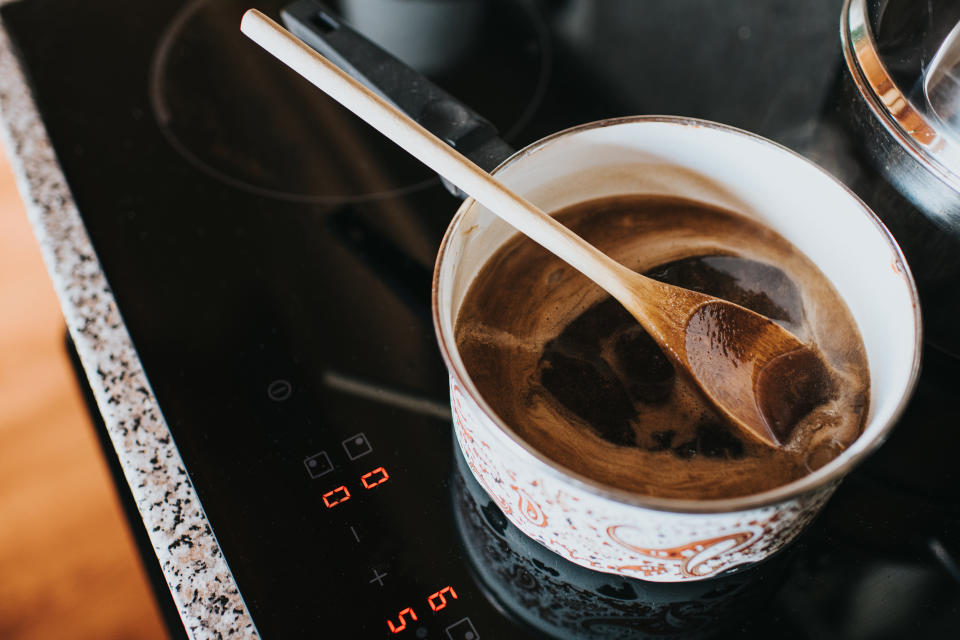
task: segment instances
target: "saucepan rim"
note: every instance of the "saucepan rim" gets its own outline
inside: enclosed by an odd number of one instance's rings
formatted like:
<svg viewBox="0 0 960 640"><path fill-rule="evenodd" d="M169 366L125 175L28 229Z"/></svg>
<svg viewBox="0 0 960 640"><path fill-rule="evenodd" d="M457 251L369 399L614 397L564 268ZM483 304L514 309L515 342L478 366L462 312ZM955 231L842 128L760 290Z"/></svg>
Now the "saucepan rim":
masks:
<svg viewBox="0 0 960 640"><path fill-rule="evenodd" d="M889 231L872 210L845 185L832 175L804 157L785 147L760 136L731 126L700 119L675 116L647 115L614 118L578 125L547 136L516 152L493 170L493 175L535 153L558 138L585 130L634 123L663 123L711 129L746 138L755 143L773 147L812 166L826 179L831 180L853 199L886 240L901 265L908 288L914 317L913 355L907 382L897 405L889 418L869 441L863 441L863 435L833 462L788 484L760 493L733 498L696 500L647 496L609 486L566 468L541 453L529 444L500 419L477 390L460 360L450 356L456 345L447 343L442 330L439 303L440 268L459 222L474 204L473 198L464 201L449 224L438 251L433 277L431 298L434 326L440 350L449 374L481 409L498 430L540 463L555 479L572 485L585 492L619 503L665 512L692 513L728 513L774 505L819 489L839 480L884 442L904 411L913 393L919 375L922 346L922 329L919 299L915 282L900 247Z"/></svg>

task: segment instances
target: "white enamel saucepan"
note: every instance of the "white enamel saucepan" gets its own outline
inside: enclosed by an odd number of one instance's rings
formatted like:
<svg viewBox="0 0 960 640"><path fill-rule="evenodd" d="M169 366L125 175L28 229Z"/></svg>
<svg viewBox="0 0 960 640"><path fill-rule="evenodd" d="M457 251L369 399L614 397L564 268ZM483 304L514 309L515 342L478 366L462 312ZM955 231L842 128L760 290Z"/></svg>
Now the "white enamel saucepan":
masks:
<svg viewBox="0 0 960 640"><path fill-rule="evenodd" d="M591 569L654 581L699 580L763 560L792 541L821 509L843 476L885 439L909 398L918 374L921 331L916 289L900 250L886 229L861 201L826 172L786 149L757 136L719 124L684 118L647 116L616 119L587 124L548 136L509 157L491 173L506 186L547 213L589 199L620 194L658 194L679 196L731 209L771 227L814 261L846 301L866 345L871 381L870 405L863 434L835 460L796 481L760 494L721 500L661 499L618 490L574 473L532 448L495 414L473 384L456 347L453 329L466 292L486 261L517 232L472 198L465 201L453 218L441 246L434 275L433 313L441 350L449 371L455 433L470 469L507 517L523 532L569 560ZM469 146L480 167L491 164L506 146L488 133L486 122L438 90L433 96L386 96L441 132L452 145ZM277 26L254 11L244 17L243 31L309 79L312 51L276 31ZM304 38L319 50L329 49L328 32ZM354 45L358 38L328 16L330 23ZM375 84L361 69L352 71ZM287 22L304 27L294 16Z"/></svg>

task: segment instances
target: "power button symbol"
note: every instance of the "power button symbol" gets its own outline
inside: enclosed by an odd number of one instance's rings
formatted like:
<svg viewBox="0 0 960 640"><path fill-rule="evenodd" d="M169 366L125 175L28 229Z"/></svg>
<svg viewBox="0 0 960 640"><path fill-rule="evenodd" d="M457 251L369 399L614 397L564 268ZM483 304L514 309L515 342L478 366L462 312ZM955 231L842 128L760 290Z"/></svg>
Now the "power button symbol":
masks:
<svg viewBox="0 0 960 640"><path fill-rule="evenodd" d="M282 402L288 399L292 395L293 389L291 384L289 381L282 379L277 379L270 383L267 388L267 394L270 399L276 402Z"/></svg>

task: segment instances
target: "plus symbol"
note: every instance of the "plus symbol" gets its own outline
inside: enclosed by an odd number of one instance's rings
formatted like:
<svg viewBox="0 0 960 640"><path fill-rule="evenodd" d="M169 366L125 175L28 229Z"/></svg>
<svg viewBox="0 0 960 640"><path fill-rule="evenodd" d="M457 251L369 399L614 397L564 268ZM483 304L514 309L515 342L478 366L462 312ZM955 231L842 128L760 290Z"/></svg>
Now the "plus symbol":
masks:
<svg viewBox="0 0 960 640"><path fill-rule="evenodd" d="M376 582L379 586L383 587L383 578L387 576L387 573L381 573L376 569L374 569L373 572L374 577L368 582L372 583Z"/></svg>

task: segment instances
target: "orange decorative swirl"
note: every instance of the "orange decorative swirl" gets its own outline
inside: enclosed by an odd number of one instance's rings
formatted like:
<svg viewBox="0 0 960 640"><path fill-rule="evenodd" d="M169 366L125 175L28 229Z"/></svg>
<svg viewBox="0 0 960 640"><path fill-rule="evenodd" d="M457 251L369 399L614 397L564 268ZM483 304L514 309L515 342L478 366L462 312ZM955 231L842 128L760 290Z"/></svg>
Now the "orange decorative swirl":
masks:
<svg viewBox="0 0 960 640"><path fill-rule="evenodd" d="M743 550L759 537L751 531L741 531L704 540L699 540L678 546L660 549L639 547L625 541L617 535L617 529L625 525L614 525L607 528L607 534L616 543L639 554L663 561L680 561L682 574L689 577L703 577L719 571L722 567L706 571L702 570L709 561L714 560L726 553Z"/></svg>
<svg viewBox="0 0 960 640"><path fill-rule="evenodd" d="M548 520L546 515L537 503L524 491L515 486L510 486L518 493L518 509L526 518L530 522L536 526L541 527L546 527Z"/></svg>

